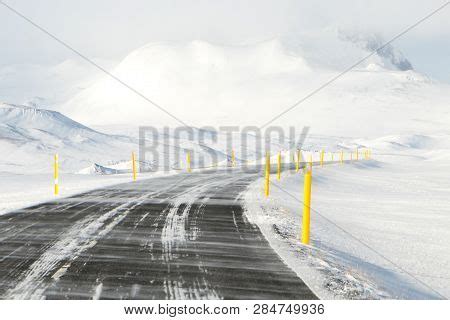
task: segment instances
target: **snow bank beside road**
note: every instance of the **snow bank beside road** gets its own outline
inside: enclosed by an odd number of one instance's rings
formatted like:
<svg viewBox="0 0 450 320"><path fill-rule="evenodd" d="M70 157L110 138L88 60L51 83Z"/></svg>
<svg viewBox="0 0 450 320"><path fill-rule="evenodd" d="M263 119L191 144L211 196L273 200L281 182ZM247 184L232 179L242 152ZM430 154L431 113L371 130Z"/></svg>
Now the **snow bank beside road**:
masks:
<svg viewBox="0 0 450 320"><path fill-rule="evenodd" d="M61 173L59 178L60 184L60 193L58 197L53 194L53 178L51 174L19 174L0 172L1 185L0 183L0 215L21 208L44 202L56 200L60 198L95 189L121 183L131 182L131 174L95 175L89 175ZM162 174L175 174L174 170L169 172L147 173L138 175L138 179L146 179L158 176Z"/></svg>
<svg viewBox="0 0 450 320"><path fill-rule="evenodd" d="M450 296L450 200L447 195L450 188L450 167L444 162L416 161L414 157L402 156L377 157L382 161L363 161L314 169L311 221L311 247L302 246L298 238L301 224L302 204L297 200L302 200L303 175L286 172L280 182L273 180L270 198L264 200L261 181L256 182L246 195L247 214L252 221L258 224L272 245L280 255L312 288L321 298L383 298L436 299Z"/></svg>

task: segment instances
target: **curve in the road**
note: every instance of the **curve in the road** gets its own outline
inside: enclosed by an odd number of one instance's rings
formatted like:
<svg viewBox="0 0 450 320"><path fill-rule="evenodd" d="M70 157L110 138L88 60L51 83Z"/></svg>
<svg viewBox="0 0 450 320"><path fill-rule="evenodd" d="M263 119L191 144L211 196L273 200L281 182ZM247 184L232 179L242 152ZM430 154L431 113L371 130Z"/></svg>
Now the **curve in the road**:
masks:
<svg viewBox="0 0 450 320"><path fill-rule="evenodd" d="M3 298L36 299L279 299L316 299L315 295L305 284L280 258L269 245L257 226L247 220L243 211L241 195L257 175L223 171L206 171L193 174L184 174L152 179L91 191L75 196L17 211L0 217L0 294Z"/></svg>

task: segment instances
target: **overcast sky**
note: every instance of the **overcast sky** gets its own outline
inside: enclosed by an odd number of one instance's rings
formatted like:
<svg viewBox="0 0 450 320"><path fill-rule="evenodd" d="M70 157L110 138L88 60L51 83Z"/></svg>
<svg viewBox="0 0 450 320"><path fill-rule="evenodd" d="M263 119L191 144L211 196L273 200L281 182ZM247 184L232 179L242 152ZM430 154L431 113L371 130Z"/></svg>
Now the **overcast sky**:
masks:
<svg viewBox="0 0 450 320"><path fill-rule="evenodd" d="M441 5L448 0L371 0L361 1L339 0L316 1L284 0L223 0L219 1L207 0L130 0L42 0L38 1L22 0L1 0L13 7L29 18L89 57L105 59L119 60L132 50L152 41L179 41L204 40L221 44L230 44L255 42L287 34L300 33L329 26L343 27L379 33L387 40ZM394 43L413 64L414 68L438 79L450 82L450 5ZM0 52L0 65L19 63L53 64L74 57L72 53L28 23L19 18L4 7L0 5L0 19L2 27L0 38L2 45Z"/></svg>

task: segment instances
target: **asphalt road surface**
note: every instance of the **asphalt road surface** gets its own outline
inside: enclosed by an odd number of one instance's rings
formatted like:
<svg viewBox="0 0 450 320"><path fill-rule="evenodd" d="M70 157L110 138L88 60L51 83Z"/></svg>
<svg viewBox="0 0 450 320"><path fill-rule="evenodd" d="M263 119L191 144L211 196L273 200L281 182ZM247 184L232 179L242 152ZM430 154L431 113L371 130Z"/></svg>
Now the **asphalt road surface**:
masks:
<svg viewBox="0 0 450 320"><path fill-rule="evenodd" d="M246 219L241 197L249 184L257 177L256 173L204 171L138 181L96 190L23 209L0 217L0 296L4 299L316 299L315 295L293 271L276 254L257 227Z"/></svg>

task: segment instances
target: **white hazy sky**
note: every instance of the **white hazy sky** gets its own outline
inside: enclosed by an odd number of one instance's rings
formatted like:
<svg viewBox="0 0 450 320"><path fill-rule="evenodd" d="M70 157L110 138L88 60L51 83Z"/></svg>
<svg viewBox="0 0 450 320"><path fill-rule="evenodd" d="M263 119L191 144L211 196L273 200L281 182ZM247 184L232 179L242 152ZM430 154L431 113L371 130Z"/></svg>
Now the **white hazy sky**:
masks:
<svg viewBox="0 0 450 320"><path fill-rule="evenodd" d="M293 0L183 0L136 0L132 1L118 0L42 0L38 1L22 0L0 0L10 5L90 58L119 60L132 50L152 41L179 41L202 40L223 44L230 44L261 41L282 35L301 33L328 26L341 27L379 33L387 40L448 0L370 0L362 1L340 0L309 1ZM413 64L416 69L438 79L450 82L450 5L394 43ZM50 38L0 5L0 20L2 24L0 39L2 46L0 53L0 65L21 63L54 64L75 56Z"/></svg>

